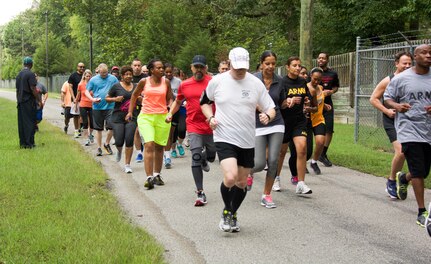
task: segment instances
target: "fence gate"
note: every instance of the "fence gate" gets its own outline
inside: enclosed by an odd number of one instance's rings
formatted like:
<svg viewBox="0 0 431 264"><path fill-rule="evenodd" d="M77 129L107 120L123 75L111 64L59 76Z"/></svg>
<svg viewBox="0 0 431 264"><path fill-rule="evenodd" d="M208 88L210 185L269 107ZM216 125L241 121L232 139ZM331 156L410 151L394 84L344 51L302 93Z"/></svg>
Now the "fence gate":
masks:
<svg viewBox="0 0 431 264"><path fill-rule="evenodd" d="M375 87L381 80L395 71L394 60L394 55L399 52L404 51L408 51L413 54L415 48L421 44L431 43L431 31L412 31L410 32L399 32L394 34L365 39L357 38L356 47L356 70L355 93L355 135L354 133L355 142L383 150L391 150L392 148L384 130L382 123L382 113L373 107L369 101L371 95Z"/></svg>

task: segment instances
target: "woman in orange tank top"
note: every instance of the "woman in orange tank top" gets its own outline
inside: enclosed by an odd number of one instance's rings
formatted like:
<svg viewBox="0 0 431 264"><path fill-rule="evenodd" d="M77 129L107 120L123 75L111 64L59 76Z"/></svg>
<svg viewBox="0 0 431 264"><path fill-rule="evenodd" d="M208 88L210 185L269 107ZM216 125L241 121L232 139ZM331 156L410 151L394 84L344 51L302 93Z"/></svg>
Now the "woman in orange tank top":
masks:
<svg viewBox="0 0 431 264"><path fill-rule="evenodd" d="M164 64L159 60L151 60L147 66L149 73L149 77L140 80L137 87L134 92L130 101L129 111L126 116L126 120L131 119L133 110L136 108L136 102L138 98L142 100L142 108L137 121L140 134L144 140L144 163L147 179L144 185L147 189L152 189L156 185L165 185L160 175L162 167L164 146L166 146L169 135L171 124L165 122L168 111L168 107L172 102L173 96L169 80L164 77Z"/></svg>

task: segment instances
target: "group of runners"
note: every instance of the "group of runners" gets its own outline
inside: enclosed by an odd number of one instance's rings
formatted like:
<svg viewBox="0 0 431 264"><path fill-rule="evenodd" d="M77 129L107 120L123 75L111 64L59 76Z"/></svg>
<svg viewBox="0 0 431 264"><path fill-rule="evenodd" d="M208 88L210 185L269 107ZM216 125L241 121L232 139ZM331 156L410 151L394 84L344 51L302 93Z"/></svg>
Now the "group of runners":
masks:
<svg viewBox="0 0 431 264"><path fill-rule="evenodd" d="M271 51L262 52L259 70L253 74L249 72L249 52L239 46L229 52L229 60L220 62L218 74L209 74L205 55L194 55L190 66L193 76L189 78L180 78L178 69L157 59L151 60L144 68L140 60L135 59L130 66L112 67L110 73L107 64L99 64L95 77L81 62L62 88L62 100L65 111L65 133L70 119L74 118L75 136L80 137L80 119L87 146L93 143L93 130L96 130L97 156L102 156L102 131L108 130L103 147L108 154L113 154L110 144L113 135L117 151L116 160L120 162L125 144L125 173L132 173L131 162L134 147L137 151L136 161L143 161L147 178L144 185L147 189L153 189L155 185L165 185L161 173L162 167L171 168L171 158L185 153L182 143L187 134L191 158L191 169L196 188L195 207L207 204L203 183L203 173L210 170L209 164L218 157L223 174L220 190L224 204L219 227L224 232L240 232L237 212L247 193L253 187L253 174L266 169L266 176L260 204L268 209L277 207L271 196L271 191L280 191L280 175L287 149L290 148L289 167L291 171L291 183L295 185L297 195L311 195L313 190L305 183L308 159L311 168L315 174L322 174L317 160L326 166L332 166L327 153L333 135L334 111L331 95L337 92L339 85L338 74L328 67L329 55L321 52L317 59L318 67L308 70L301 66L300 57L290 57L285 64L287 74L282 77L276 74L277 55ZM395 60L397 71L379 84L371 99L372 104L386 114L385 126L395 151L391 172L386 189L391 198L405 200L408 183L412 182L419 209L417 224L426 227L431 236L429 215L424 204L424 179L429 173L431 158L430 116L431 112L431 86L429 68L431 64L431 49L429 45L420 45L415 51L416 66L406 70L412 64L413 56L408 53L398 54ZM410 173L400 173L405 156ZM80 118L73 111L73 103L80 106Z"/></svg>

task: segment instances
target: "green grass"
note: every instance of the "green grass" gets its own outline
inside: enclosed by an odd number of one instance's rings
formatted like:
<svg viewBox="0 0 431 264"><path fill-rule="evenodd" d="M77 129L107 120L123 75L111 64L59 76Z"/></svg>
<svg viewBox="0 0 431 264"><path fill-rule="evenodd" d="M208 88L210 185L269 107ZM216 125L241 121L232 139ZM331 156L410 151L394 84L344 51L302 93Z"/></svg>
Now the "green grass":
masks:
<svg viewBox="0 0 431 264"><path fill-rule="evenodd" d="M70 140L60 130L45 122L40 125L41 132L37 133L36 140L37 147L31 150L19 149L19 142L17 132L16 104L0 98L0 190L0 263L38 263L42 262L57 263L164 263L163 254L164 249L142 229L134 226L121 210L119 205L107 187L109 182L99 163L82 151L78 143Z"/></svg>
<svg viewBox="0 0 431 264"><path fill-rule="evenodd" d="M378 176L388 177L390 170L393 153L384 151L379 147L374 148L370 146L371 144L364 145L354 143L354 125L339 124L335 124L335 131L331 145L328 151L328 155L334 164ZM431 176L424 180L426 188L431 188ZM406 162L403 170L408 172L407 164ZM388 141L387 137L382 137L380 140Z"/></svg>

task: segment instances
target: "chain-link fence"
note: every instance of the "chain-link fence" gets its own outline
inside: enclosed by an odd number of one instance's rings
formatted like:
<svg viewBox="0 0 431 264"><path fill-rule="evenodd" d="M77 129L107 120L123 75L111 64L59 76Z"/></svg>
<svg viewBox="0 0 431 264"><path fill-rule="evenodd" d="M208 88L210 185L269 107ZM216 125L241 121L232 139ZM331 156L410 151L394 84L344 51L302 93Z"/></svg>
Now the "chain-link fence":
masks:
<svg viewBox="0 0 431 264"><path fill-rule="evenodd" d="M418 45L423 44L431 43L431 30L423 31L399 32L394 34L365 39L357 38L356 59L355 103L355 142L376 148L387 150L391 150L391 145L387 137L382 124L382 113L373 107L369 101L371 95L375 87L381 80L395 71L394 60L394 55L399 52L404 51L408 51L413 54L414 50Z"/></svg>

